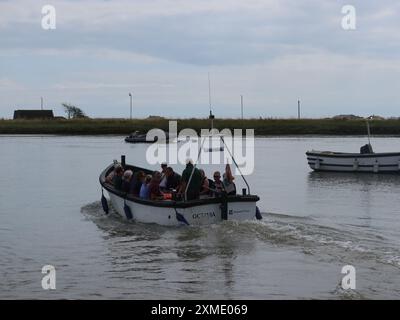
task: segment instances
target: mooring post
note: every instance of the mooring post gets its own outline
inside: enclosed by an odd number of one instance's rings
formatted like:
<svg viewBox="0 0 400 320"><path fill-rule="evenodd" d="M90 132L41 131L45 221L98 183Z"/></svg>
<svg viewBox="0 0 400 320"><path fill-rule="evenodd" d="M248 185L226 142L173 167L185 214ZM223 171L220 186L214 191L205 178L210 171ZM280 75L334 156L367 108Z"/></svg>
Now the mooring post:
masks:
<svg viewBox="0 0 400 320"><path fill-rule="evenodd" d="M126 156L125 155L121 155L121 164L124 169L125 167L125 165L126 161L125 163L126 159Z"/></svg>

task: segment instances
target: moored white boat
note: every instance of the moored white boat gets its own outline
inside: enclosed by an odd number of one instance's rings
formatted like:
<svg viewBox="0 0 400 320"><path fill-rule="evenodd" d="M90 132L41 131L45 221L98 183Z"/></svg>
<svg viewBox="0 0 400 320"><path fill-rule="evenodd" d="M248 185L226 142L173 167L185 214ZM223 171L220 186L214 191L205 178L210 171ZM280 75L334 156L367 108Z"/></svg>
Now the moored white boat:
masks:
<svg viewBox="0 0 400 320"><path fill-rule="evenodd" d="M309 166L316 171L329 171L352 172L371 172L375 173L396 172L400 172L400 152L376 153L345 153L325 151L315 151L314 150L306 152L306 153Z"/></svg>
<svg viewBox="0 0 400 320"><path fill-rule="evenodd" d="M106 183L106 176L114 169L114 165L109 165L101 174L99 178L102 188L106 190L109 196L112 206L118 214L127 219L145 223L153 223L166 226L176 226L184 224L189 225L204 225L216 223L226 220L242 221L246 220L261 219L261 216L256 205L259 197L255 195L239 195L214 198L199 199L188 201L164 200L155 201L143 199L120 191L116 189L110 184ZM125 165L125 169L129 169L135 172L141 170L148 174L152 172L146 169L129 165ZM103 196L102 200L105 211L108 211L108 202Z"/></svg>
<svg viewBox="0 0 400 320"><path fill-rule="evenodd" d="M360 153L349 153L325 151L307 151L306 154L309 166L316 171L356 172L387 173L400 172L400 152L396 152L374 153L370 139L371 137L369 121L366 119L368 138L368 143L360 148Z"/></svg>

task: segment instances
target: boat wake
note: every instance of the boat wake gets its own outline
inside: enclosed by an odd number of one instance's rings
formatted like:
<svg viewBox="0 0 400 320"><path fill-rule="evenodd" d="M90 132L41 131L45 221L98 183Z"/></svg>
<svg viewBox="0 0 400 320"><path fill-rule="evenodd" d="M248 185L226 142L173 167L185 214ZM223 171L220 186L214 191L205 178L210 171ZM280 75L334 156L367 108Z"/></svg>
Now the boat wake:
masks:
<svg viewBox="0 0 400 320"><path fill-rule="evenodd" d="M346 262L357 261L365 259L370 259L378 263L384 264L396 267L400 269L400 250L392 243L380 234L365 230L361 232L357 229L348 228L340 229L336 227L327 226L316 223L315 219L311 217L306 217L292 216L284 214L270 213L263 213L263 221L246 222L251 230L260 240L277 245L299 247L304 253L322 256L328 254Z"/></svg>
<svg viewBox="0 0 400 320"><path fill-rule="evenodd" d="M376 263L395 267L400 269L400 250L392 244L380 234L376 234L368 231L348 228L344 229L318 224L314 217L304 216L296 216L284 214L262 212L263 220L257 220L244 222L230 221L209 226L189 227L182 227L188 229L193 233L199 233L205 235L207 231L223 234L227 241L234 241L238 242L254 238L261 242L275 246L289 247L309 255L313 255L325 262L327 258L348 263L356 263L364 259L372 260ZM182 229L181 227L165 227L153 224L145 224L124 220L110 206L110 213L106 216L102 209L101 203L97 201L86 205L81 208L81 212L101 229L112 235L122 235L146 232L154 233Z"/></svg>

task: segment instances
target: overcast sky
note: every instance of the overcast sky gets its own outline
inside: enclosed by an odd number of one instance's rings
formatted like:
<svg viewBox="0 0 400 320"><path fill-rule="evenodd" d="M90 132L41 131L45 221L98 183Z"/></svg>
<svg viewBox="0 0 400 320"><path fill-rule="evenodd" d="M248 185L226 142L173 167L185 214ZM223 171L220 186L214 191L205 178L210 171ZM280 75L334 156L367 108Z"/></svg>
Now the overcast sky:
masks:
<svg viewBox="0 0 400 320"><path fill-rule="evenodd" d="M317 117L348 113L366 115L400 116L400 1L396 0L193 0L131 0L111 1L89 0L78 1L54 0L0 0L0 117L11 118L15 108L25 109L40 108L40 97L44 96L45 108L53 109L57 115L63 115L61 102L67 102L80 106L90 117L129 117L129 92L133 92L134 116L161 115L175 117L208 116L208 71L211 75L212 106L217 117L240 117L240 95L244 95L245 117L295 117L297 113L297 99L301 98L304 117ZM350 4L356 8L357 18L356 30L343 30L342 25L342 6ZM42 7L47 3L56 8L56 30L44 30L41 25Z"/></svg>

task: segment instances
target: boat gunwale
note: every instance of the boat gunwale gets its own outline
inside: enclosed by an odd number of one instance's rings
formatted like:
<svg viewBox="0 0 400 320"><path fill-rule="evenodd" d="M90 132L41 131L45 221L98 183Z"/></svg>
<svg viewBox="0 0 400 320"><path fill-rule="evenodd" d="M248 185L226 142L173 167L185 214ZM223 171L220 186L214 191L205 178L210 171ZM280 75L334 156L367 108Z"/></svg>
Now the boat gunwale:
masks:
<svg viewBox="0 0 400 320"><path fill-rule="evenodd" d="M187 201L160 200L162 201L143 199L126 193L116 189L105 181L106 176L113 170L115 164L111 164L100 174L99 179L101 186L109 192L126 200L144 205L156 207L175 208L187 208L201 206L211 204L218 204L222 202L220 198L215 198L199 199ZM228 203L237 202L257 202L260 198L256 195L237 195L233 196L227 196L226 199ZM151 174L153 171L143 168L131 165L126 164L125 168L144 171L147 174Z"/></svg>
<svg viewBox="0 0 400 320"><path fill-rule="evenodd" d="M324 153L328 151L307 151L305 156L314 156L332 158L371 158L388 157L392 157L399 156L400 158L400 152L396 152L374 153L369 153L365 154L357 153L342 153L338 152L326 153Z"/></svg>

